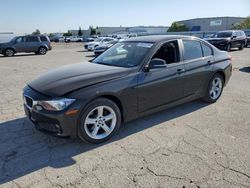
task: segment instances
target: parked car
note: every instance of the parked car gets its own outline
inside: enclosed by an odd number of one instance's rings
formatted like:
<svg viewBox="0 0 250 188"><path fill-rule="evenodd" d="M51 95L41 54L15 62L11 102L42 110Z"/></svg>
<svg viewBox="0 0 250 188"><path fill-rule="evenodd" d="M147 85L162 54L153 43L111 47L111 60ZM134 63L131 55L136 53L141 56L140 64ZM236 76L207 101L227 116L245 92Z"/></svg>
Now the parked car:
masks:
<svg viewBox="0 0 250 188"><path fill-rule="evenodd" d="M95 38L91 38L91 37L84 36L83 38L83 42L91 42L95 40Z"/></svg>
<svg viewBox="0 0 250 188"><path fill-rule="evenodd" d="M216 33L212 38L206 39L208 42L212 44L216 47L222 50L230 51L232 47L233 48L239 48L239 50L242 50L245 46L247 42L247 39L245 34L244 31L238 30L229 30L227 31L221 31Z"/></svg>
<svg viewBox="0 0 250 188"><path fill-rule="evenodd" d="M247 42L245 47L249 47L247 46L250 45L250 31L245 31L245 33L247 37Z"/></svg>
<svg viewBox="0 0 250 188"><path fill-rule="evenodd" d="M61 37L56 37L54 38L54 42L64 42L65 41L65 37L63 36L59 36Z"/></svg>
<svg viewBox="0 0 250 188"><path fill-rule="evenodd" d="M94 52L96 56L98 56L111 47L119 41L117 40L112 40L112 41L105 43L96 47L95 46Z"/></svg>
<svg viewBox="0 0 250 188"><path fill-rule="evenodd" d="M69 36L71 37L66 37L65 40L65 42L83 42L83 38L79 36Z"/></svg>
<svg viewBox="0 0 250 188"><path fill-rule="evenodd" d="M22 52L27 52L25 53L33 52L37 54L44 55L46 54L46 52L52 49L49 38L45 35L28 35L26 36L21 36L15 37L9 42L0 44L0 54L2 54L5 56L9 56L7 57L13 56L17 53Z"/></svg>
<svg viewBox="0 0 250 188"><path fill-rule="evenodd" d="M113 40L114 40L114 38L108 37L100 37L96 39L92 42L89 42L84 45L84 48L88 50L89 51L94 51L95 48L100 45L104 44Z"/></svg>
<svg viewBox="0 0 250 188"><path fill-rule="evenodd" d="M92 38L90 37L88 38L87 38L86 42L91 42L95 41L96 38Z"/></svg>
<svg viewBox="0 0 250 188"><path fill-rule="evenodd" d="M78 136L83 140L93 143L98 143L106 141L114 135L119 129L121 124L139 117L190 101L201 98L208 103L215 103L220 97L224 87L228 82L232 72L231 59L227 52L221 51L203 40L198 38L187 36L149 36L133 38L117 43L99 56L91 63L83 63L73 64L53 70L29 83L23 90L25 112L27 116L35 125L38 129L49 131L54 134L60 136L70 136L74 137Z"/></svg>

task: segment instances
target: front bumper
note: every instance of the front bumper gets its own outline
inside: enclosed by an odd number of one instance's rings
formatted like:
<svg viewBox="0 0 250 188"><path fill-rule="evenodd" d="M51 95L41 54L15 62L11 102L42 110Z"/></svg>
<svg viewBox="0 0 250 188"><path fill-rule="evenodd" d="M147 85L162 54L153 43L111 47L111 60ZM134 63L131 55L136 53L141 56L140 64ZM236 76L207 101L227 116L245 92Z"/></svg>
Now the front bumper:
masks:
<svg viewBox="0 0 250 188"><path fill-rule="evenodd" d="M210 43L213 45L217 48L223 50L225 50L227 48L228 44L229 43Z"/></svg>
<svg viewBox="0 0 250 188"><path fill-rule="evenodd" d="M49 52L51 49L52 51L52 46L50 44L48 47Z"/></svg>
<svg viewBox="0 0 250 188"><path fill-rule="evenodd" d="M90 46L90 44L87 48L88 50L93 51L94 51L95 47L96 46Z"/></svg>
<svg viewBox="0 0 250 188"><path fill-rule="evenodd" d="M32 107L32 102L35 100L50 100L51 98L39 93L27 86L24 89L23 95L24 99L24 109L25 113L28 118L35 126L38 130L58 136L65 137L69 136L72 137L76 137L77 135L77 122L79 114L80 113L78 113L71 115L66 115L66 112L72 109L77 109L78 111L79 107L73 104L69 106L69 107L62 111L48 111L44 109L40 110L37 110L33 105Z"/></svg>
<svg viewBox="0 0 250 188"><path fill-rule="evenodd" d="M97 56L101 54L106 50L103 49L101 50L94 50L95 55Z"/></svg>

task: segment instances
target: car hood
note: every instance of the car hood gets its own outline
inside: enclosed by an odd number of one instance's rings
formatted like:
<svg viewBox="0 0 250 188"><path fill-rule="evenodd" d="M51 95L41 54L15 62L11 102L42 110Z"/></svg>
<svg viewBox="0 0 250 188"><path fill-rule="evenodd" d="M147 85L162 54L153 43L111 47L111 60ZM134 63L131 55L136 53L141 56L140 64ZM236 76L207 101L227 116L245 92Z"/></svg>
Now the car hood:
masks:
<svg viewBox="0 0 250 188"><path fill-rule="evenodd" d="M58 68L47 73L39 77L28 84L32 88L37 91L43 94L54 97L59 97L79 89L92 85L126 76L130 71L130 69L126 68L110 66L91 63L79 63L77 64L69 65Z"/></svg>
<svg viewBox="0 0 250 188"><path fill-rule="evenodd" d="M0 46L6 46L10 44L10 42L6 42L8 43L0 43Z"/></svg>
<svg viewBox="0 0 250 188"><path fill-rule="evenodd" d="M208 38L204 40L211 42L209 41L225 41L231 39L229 38Z"/></svg>
<svg viewBox="0 0 250 188"><path fill-rule="evenodd" d="M97 45L102 42L89 42L85 44L90 45Z"/></svg>
<svg viewBox="0 0 250 188"><path fill-rule="evenodd" d="M95 48L97 50L103 49L107 49L111 47L113 45L101 45Z"/></svg>

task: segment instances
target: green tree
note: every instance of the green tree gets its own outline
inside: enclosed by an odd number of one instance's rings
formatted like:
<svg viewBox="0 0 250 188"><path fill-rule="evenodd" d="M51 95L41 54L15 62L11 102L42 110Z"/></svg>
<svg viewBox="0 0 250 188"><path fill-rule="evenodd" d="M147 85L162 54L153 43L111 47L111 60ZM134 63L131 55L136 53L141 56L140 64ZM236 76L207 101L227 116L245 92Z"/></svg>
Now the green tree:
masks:
<svg viewBox="0 0 250 188"><path fill-rule="evenodd" d="M250 16L248 16L245 20L238 24L233 26L232 29L250 29Z"/></svg>
<svg viewBox="0 0 250 188"><path fill-rule="evenodd" d="M72 34L69 29L68 32L63 34L63 36L72 36Z"/></svg>
<svg viewBox="0 0 250 188"><path fill-rule="evenodd" d="M38 35L41 34L41 33L39 29L35 29L37 30L31 33L34 35Z"/></svg>
<svg viewBox="0 0 250 188"><path fill-rule="evenodd" d="M78 34L78 36L82 36L83 34L81 28L82 27L79 27Z"/></svg>
<svg viewBox="0 0 250 188"><path fill-rule="evenodd" d="M90 31L90 35L96 35L97 34L96 30L97 29L92 26L90 26L89 29Z"/></svg>
<svg viewBox="0 0 250 188"><path fill-rule="evenodd" d="M184 25L186 24L181 23L173 22L171 26L168 30L168 32L175 32L188 31L188 28Z"/></svg>

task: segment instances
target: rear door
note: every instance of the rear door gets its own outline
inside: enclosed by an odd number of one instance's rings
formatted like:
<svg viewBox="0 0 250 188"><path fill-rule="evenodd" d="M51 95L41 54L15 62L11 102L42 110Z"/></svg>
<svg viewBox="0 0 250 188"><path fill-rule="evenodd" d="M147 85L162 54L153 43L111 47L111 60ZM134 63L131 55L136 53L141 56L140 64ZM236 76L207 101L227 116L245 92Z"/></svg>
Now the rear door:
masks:
<svg viewBox="0 0 250 188"><path fill-rule="evenodd" d="M27 48L27 52L37 52L40 45L40 40L38 36L26 36L26 42Z"/></svg>
<svg viewBox="0 0 250 188"><path fill-rule="evenodd" d="M214 59L213 55L213 51L211 47L209 45L198 40L183 39L183 48L184 64L186 72L186 79L184 93L187 96L198 95L202 94L202 93L207 86L206 84L212 73Z"/></svg>
<svg viewBox="0 0 250 188"><path fill-rule="evenodd" d="M139 114L144 112L179 100L183 98L183 91L185 83L184 74L184 67L183 63L180 58L179 43L176 39L173 41L167 42L161 46L157 52L153 55L151 59L157 58L165 60L167 64L165 68L153 69L149 70L149 72L144 72L142 71L139 75L137 91L138 93L138 98Z"/></svg>

